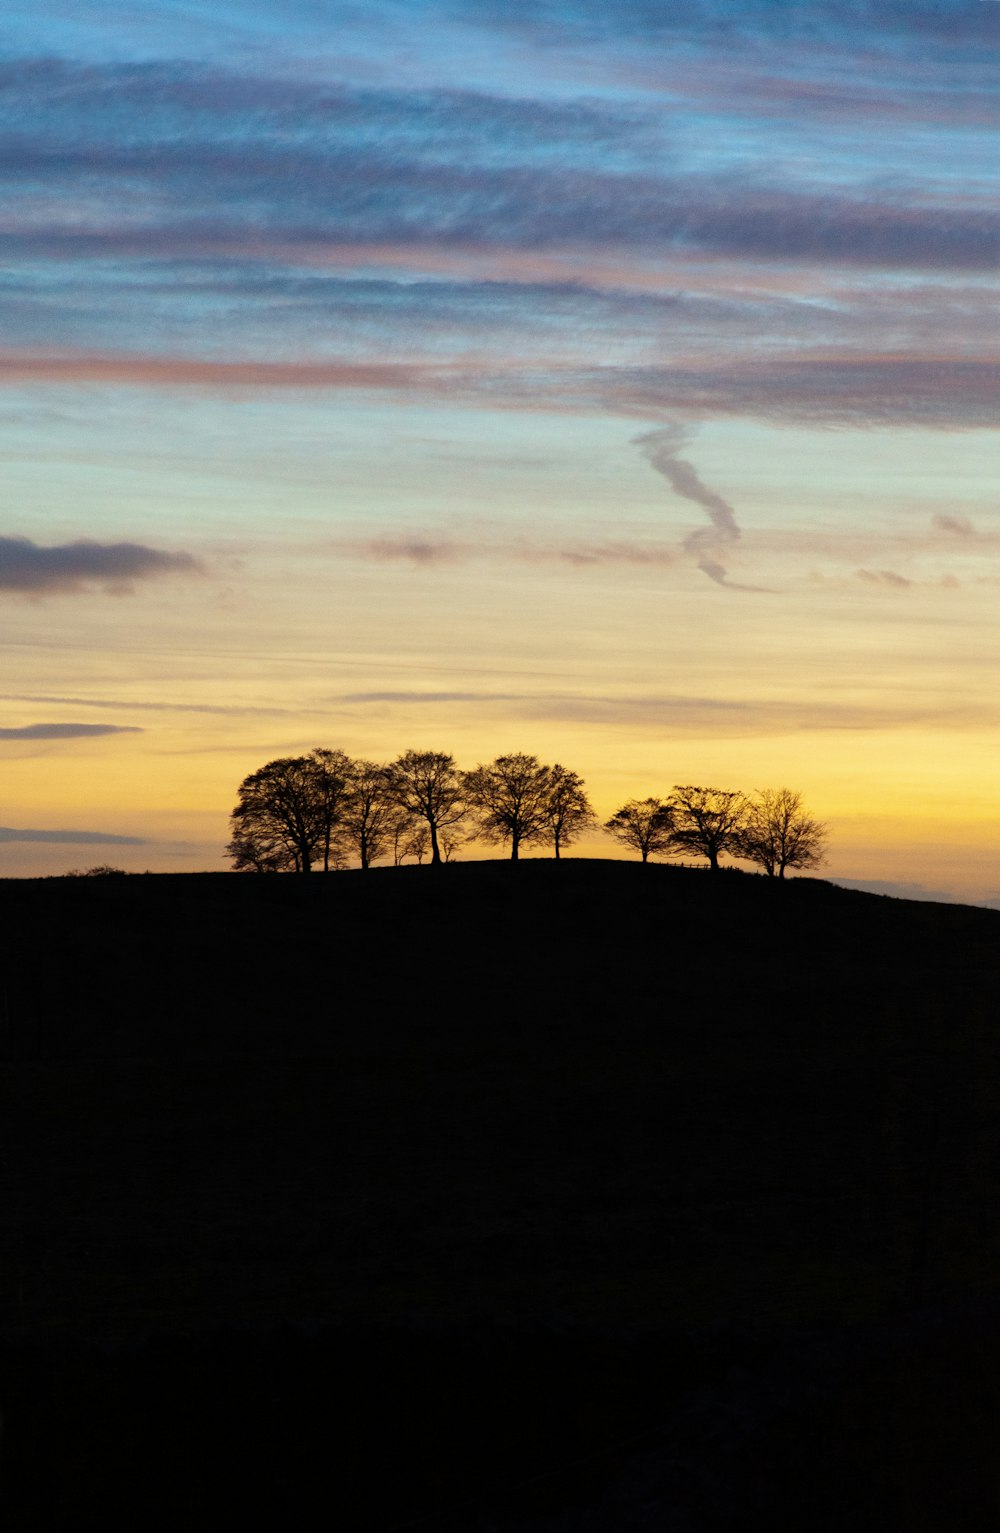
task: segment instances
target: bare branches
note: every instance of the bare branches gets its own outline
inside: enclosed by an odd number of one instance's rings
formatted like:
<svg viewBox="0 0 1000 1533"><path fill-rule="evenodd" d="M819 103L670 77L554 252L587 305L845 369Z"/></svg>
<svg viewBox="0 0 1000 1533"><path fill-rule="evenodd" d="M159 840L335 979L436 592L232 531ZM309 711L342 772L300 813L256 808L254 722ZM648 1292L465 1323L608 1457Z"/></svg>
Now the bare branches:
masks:
<svg viewBox="0 0 1000 1533"><path fill-rule="evenodd" d="M629 800L603 826L619 842L639 852L643 863L652 855L671 855L674 850L672 834L673 823L669 806L659 798L651 797L644 800Z"/></svg>
<svg viewBox="0 0 1000 1533"><path fill-rule="evenodd" d="M562 847L568 845L597 824L597 818L584 790L584 782L581 776L557 763L549 771L548 787L543 814L546 837L552 841L555 859L559 860Z"/></svg>
<svg viewBox="0 0 1000 1533"><path fill-rule="evenodd" d="M306 756L277 758L243 780L231 819L231 839L226 851L236 871L309 871L320 862L325 870L356 860L364 870L380 859L449 862L472 839L510 846L510 859L518 861L522 848L547 843L557 860L563 848L598 824L581 776L558 763L548 766L529 753L509 753L463 773L449 753L409 750L391 764L352 759L344 751L316 748ZM784 878L787 870L817 867L824 861L827 828L804 810L800 794L788 788L760 789L750 798L738 791L688 784L675 786L668 798L631 799L612 814L602 828L643 859L689 854L705 858L711 871L718 871L722 855L756 864L769 876Z"/></svg>
<svg viewBox="0 0 1000 1533"><path fill-rule="evenodd" d="M327 781L326 766L315 759L320 753L315 751L311 757L277 758L244 779L239 789L239 800L231 816L232 837L227 852L237 868L253 867L256 871L275 870L293 865L297 871L310 872L318 855L328 867L333 784Z"/></svg>
<svg viewBox="0 0 1000 1533"><path fill-rule="evenodd" d="M551 769L541 764L534 755L511 754L496 758L491 764L478 766L465 774L465 789L468 802L478 820L479 835L489 842L498 843L511 842L511 860L518 860L520 847L542 839L548 832L547 811L548 807Z"/></svg>
<svg viewBox="0 0 1000 1533"><path fill-rule="evenodd" d="M358 857L362 869L366 870L394 847L394 835L400 827L412 828L397 804L393 789L392 776L389 767L367 760L358 760L350 763L346 790L341 807L338 840Z"/></svg>
<svg viewBox="0 0 1000 1533"><path fill-rule="evenodd" d="M739 856L758 865L770 876L784 877L787 868L809 868L819 866L825 859L826 827L805 812L799 793L787 788L759 790L748 805L745 820L739 835Z"/></svg>
<svg viewBox="0 0 1000 1533"><path fill-rule="evenodd" d="M460 823L466 816L466 801L463 777L450 754L435 752L419 752L410 750L396 760L390 769L393 795L400 808L417 819L425 821L430 836L432 864L440 864L442 860L440 839L443 831Z"/></svg>
<svg viewBox="0 0 1000 1533"><path fill-rule="evenodd" d="M746 799L739 792L692 785L675 786L668 803L672 819L671 841L676 851L707 857L711 871L718 871L720 854L739 855L740 837L746 813Z"/></svg>

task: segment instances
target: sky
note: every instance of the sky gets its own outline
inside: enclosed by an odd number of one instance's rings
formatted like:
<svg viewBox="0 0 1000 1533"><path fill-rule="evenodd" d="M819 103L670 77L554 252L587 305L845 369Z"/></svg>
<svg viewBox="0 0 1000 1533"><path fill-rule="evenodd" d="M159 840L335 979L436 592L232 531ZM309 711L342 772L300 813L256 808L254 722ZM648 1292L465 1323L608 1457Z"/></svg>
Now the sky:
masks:
<svg viewBox="0 0 1000 1533"><path fill-rule="evenodd" d="M0 447L6 490L0 529L0 876L48 875L100 863L153 872L221 869L239 782L270 759L325 746L384 761L410 748L450 751L463 767L524 750L580 771L603 820L623 802L689 782L743 790L790 785L831 831L827 876L892 893L1000 904L1000 517L997 330L1000 5L996 0L635 0L620 8L598 0L141 0L45 0L8 8L0 25ZM620 855L598 837L577 851Z"/></svg>

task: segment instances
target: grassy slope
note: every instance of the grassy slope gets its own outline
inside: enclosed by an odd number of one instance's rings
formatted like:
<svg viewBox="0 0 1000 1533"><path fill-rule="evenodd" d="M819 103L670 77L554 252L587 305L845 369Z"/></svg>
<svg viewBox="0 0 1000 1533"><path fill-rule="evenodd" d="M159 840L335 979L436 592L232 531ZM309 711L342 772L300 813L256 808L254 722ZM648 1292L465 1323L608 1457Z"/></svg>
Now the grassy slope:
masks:
<svg viewBox="0 0 1000 1533"><path fill-rule="evenodd" d="M6 1134L4 1312L26 1327L116 1332L240 1317L389 1317L417 1310L445 1316L561 1313L617 1323L724 1317L823 1317L883 1312L911 1298L994 1288L1000 1268L1000 1241L991 1216L1000 1176L999 916L986 911L885 900L802 880L783 887L752 876L584 862L464 865L294 879L206 875L0 884L7 947Z"/></svg>
<svg viewBox="0 0 1000 1533"><path fill-rule="evenodd" d="M174 1527L190 1522L192 1499L223 1526L252 1511L268 1526L452 1529L830 1528L993 1529L1000 1513L995 1474L995 1374L1000 1362L1000 1137L999 916L989 911L893 901L823 884L571 860L276 878L212 875L1 883L4 1152L0 1244L6 1341L0 1359L11 1488L0 1504L7 1528ZM119 1351L80 1350L80 1337L118 1337Z"/></svg>

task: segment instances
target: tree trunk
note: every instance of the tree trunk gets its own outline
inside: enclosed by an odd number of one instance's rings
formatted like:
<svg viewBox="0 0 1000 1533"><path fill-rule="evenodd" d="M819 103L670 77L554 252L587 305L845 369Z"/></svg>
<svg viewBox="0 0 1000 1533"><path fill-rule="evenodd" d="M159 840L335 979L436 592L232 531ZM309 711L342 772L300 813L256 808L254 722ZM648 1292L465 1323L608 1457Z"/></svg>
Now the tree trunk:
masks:
<svg viewBox="0 0 1000 1533"><path fill-rule="evenodd" d="M511 860L519 860L519 836L517 831L513 831L511 839Z"/></svg>
<svg viewBox="0 0 1000 1533"><path fill-rule="evenodd" d="M648 849L644 847L641 850L641 859L643 864L646 864L648 860Z"/></svg>
<svg viewBox="0 0 1000 1533"><path fill-rule="evenodd" d="M718 854L716 850L710 849L708 853L710 871L715 872L719 871L719 867Z"/></svg>
<svg viewBox="0 0 1000 1533"><path fill-rule="evenodd" d="M431 841L431 865L437 865L441 863L441 856L438 841L436 824L432 820L429 825Z"/></svg>
<svg viewBox="0 0 1000 1533"><path fill-rule="evenodd" d="M557 829L554 833L554 854L555 860L560 860L560 834Z"/></svg>
<svg viewBox="0 0 1000 1533"><path fill-rule="evenodd" d="M362 831L359 848L361 869L368 869L369 863L367 837Z"/></svg>

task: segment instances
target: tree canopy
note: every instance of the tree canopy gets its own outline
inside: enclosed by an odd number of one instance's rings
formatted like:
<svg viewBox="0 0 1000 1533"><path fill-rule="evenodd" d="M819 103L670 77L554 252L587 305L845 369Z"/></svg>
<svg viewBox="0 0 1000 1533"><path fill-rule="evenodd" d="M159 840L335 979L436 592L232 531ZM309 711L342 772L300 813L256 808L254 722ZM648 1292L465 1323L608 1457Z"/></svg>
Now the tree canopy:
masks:
<svg viewBox="0 0 1000 1533"><path fill-rule="evenodd" d="M812 868L820 865L825 859L826 826L806 813L799 793L787 788L758 790L748 804L738 839L738 855L762 868L768 876L784 878L787 868Z"/></svg>
<svg viewBox="0 0 1000 1533"><path fill-rule="evenodd" d="M262 872L329 870L356 861L365 870L381 859L449 862L469 840L509 845L511 860L518 860L524 848L547 845L557 860L564 848L599 825L581 775L559 763L550 766L531 753L511 752L463 772L449 752L408 750L391 763L352 758L342 750L317 747L304 756L275 758L242 780L231 819L231 837L226 850L235 870ZM706 858L710 870L717 871L723 854L755 865L772 877L784 878L788 870L813 868L824 861L827 828L805 811L800 793L786 787L757 790L750 798L735 790L676 784L668 796L629 800L604 821L603 830L643 859L690 854Z"/></svg>
<svg viewBox="0 0 1000 1533"><path fill-rule="evenodd" d="M672 821L671 840L676 850L706 857L712 871L718 871L720 855L726 852L739 857L740 838L746 813L746 800L740 792L692 785L675 786L668 801Z"/></svg>
<svg viewBox="0 0 1000 1533"><path fill-rule="evenodd" d="M245 778L240 785L238 802L231 815L231 839L227 851L237 868L251 868L255 871L282 871L290 868L309 873L318 857L329 867L332 786L327 777L327 763L318 761L319 751L309 756L276 758Z"/></svg>
<svg viewBox="0 0 1000 1533"><path fill-rule="evenodd" d="M617 810L605 824L605 829L619 842L639 852L643 863L647 862L651 855L670 855L674 849L672 836L673 822L669 806L659 798L651 797L644 800L631 800Z"/></svg>
<svg viewBox="0 0 1000 1533"><path fill-rule="evenodd" d="M586 795L583 778L577 773L556 762L549 771L548 785L543 813L546 839L551 840L556 861L560 858L562 848L570 844L587 831L597 825L597 817Z"/></svg>
<svg viewBox="0 0 1000 1533"><path fill-rule="evenodd" d="M489 842L510 842L512 860L518 860L520 846L543 839L549 829L546 817L549 799L551 769L542 765L534 755L512 754L498 757L487 765L480 765L465 774L465 790L468 803L478 822L480 837Z"/></svg>
<svg viewBox="0 0 1000 1533"><path fill-rule="evenodd" d="M457 767L453 756L447 753L408 750L393 763L389 770L393 796L398 806L411 816L426 823L431 845L431 862L436 865L442 862L442 833L460 824L466 816L467 806L464 776Z"/></svg>

